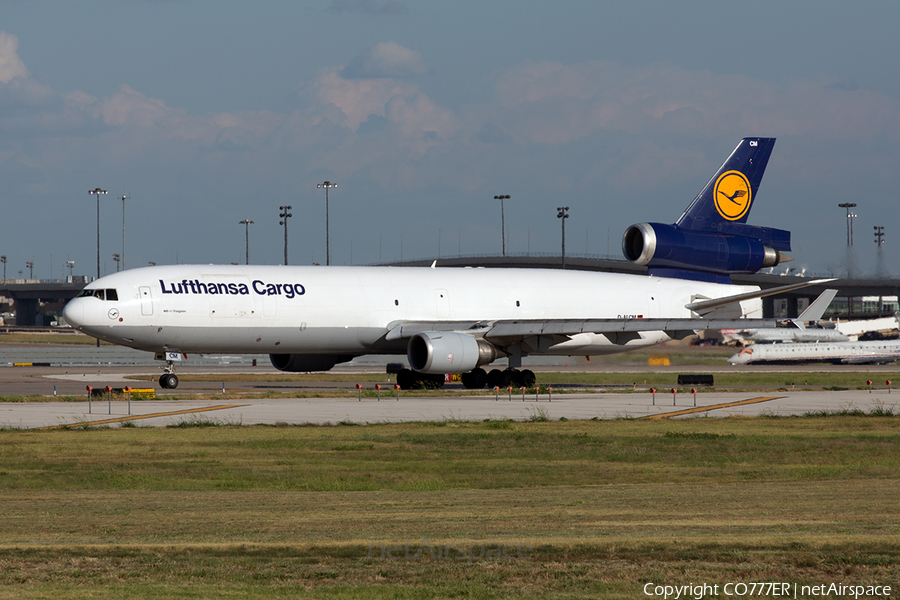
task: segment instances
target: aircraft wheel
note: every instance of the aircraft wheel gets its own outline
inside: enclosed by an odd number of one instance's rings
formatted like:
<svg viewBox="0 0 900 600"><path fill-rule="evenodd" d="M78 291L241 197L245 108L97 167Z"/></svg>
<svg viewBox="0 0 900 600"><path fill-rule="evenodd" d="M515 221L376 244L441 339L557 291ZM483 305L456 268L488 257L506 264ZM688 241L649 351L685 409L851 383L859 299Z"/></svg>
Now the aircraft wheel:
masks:
<svg viewBox="0 0 900 600"><path fill-rule="evenodd" d="M496 381L496 386L502 389L509 388L514 382L515 371L508 369L499 372Z"/></svg>
<svg viewBox="0 0 900 600"><path fill-rule="evenodd" d="M487 378L487 386L492 389L495 387L503 387L500 379L502 371L498 369L493 369L488 373Z"/></svg>
<svg viewBox="0 0 900 600"><path fill-rule="evenodd" d="M527 388L530 388L534 386L536 381L536 377L533 371L527 369L520 372L521 385Z"/></svg>
<svg viewBox="0 0 900 600"><path fill-rule="evenodd" d="M416 373L409 369L402 369L397 372L397 376L396 381L402 390L408 390L413 388L416 386L418 379Z"/></svg>
<svg viewBox="0 0 900 600"><path fill-rule="evenodd" d="M165 389L173 389L177 388L179 382L178 377L174 374L164 374L160 377L159 382L160 386Z"/></svg>
<svg viewBox="0 0 900 600"><path fill-rule="evenodd" d="M487 382L487 375L484 369L477 368L468 373L463 373L460 377L465 388L470 389L480 389L484 388Z"/></svg>
<svg viewBox="0 0 900 600"><path fill-rule="evenodd" d="M420 374L422 381L427 389L433 389L437 390L442 388L445 382L445 376L442 374Z"/></svg>

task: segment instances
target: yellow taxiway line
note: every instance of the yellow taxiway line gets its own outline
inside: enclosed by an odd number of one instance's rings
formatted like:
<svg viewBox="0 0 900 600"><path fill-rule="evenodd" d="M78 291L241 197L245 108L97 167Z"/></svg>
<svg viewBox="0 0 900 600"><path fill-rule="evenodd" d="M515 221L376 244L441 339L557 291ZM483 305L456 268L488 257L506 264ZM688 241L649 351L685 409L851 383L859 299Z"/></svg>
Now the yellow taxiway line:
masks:
<svg viewBox="0 0 900 600"><path fill-rule="evenodd" d="M694 407L687 409L653 415L649 415L639 418L652 419L667 418L727 408L755 404L783 398L782 396L775 396L771 397L765 397L753 398L739 401L706 406Z"/></svg>
<svg viewBox="0 0 900 600"><path fill-rule="evenodd" d="M76 427L80 427L97 426L136 420L178 415L191 414L242 407L248 405L235 404L233 405L220 405L175 411L138 415L132 415L108 419L50 426L35 428L35 430L45 430L62 429Z"/></svg>

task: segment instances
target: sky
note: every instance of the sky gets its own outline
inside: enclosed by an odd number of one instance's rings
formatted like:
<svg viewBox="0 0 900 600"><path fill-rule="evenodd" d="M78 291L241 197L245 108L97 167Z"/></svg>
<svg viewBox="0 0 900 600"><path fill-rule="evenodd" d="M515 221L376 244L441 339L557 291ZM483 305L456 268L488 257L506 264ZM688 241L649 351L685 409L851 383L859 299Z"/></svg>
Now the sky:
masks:
<svg viewBox="0 0 900 600"><path fill-rule="evenodd" d="M494 195L503 195L508 253L559 254L562 234L556 207L567 206L566 253L621 257L621 233L634 222L674 222L744 136L778 138L748 223L793 231L792 268L818 274L900 275L900 206L896 176L900 160L899 2L777 1L598 2L347 0L239 2L228 0L0 0L0 180L3 184L0 253L7 256L7 277L26 276L55 279L67 275L66 261L74 261L74 275L97 275L97 197L87 192L100 186L100 273L115 272L114 253L124 253L125 269L157 264L245 262L245 219L249 219L250 263L281 264L285 258L280 206L291 206L287 227L289 264L326 263L326 205L323 181L338 183L329 191L327 220L332 264L360 264L502 252L501 208ZM854 248L847 251L847 218L842 202L855 202ZM875 226L884 226L884 245L874 244Z"/></svg>

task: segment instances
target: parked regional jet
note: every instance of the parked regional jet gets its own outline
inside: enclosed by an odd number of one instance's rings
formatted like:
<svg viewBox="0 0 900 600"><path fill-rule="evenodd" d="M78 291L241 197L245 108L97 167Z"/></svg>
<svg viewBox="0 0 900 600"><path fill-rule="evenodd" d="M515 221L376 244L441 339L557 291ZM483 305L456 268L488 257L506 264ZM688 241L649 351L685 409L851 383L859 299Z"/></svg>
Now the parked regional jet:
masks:
<svg viewBox="0 0 900 600"><path fill-rule="evenodd" d="M795 319L791 319L786 326L782 327L759 329L724 329L720 332L726 340L735 340L760 344L770 343L811 342L834 342L849 341L849 337L838 330L831 323L831 327L823 326L819 321L837 293L834 289L827 289ZM806 322L810 324L807 328Z"/></svg>
<svg viewBox="0 0 900 600"><path fill-rule="evenodd" d="M755 272L790 258L781 253L790 250L790 232L745 224L774 144L774 138L744 138L675 224L644 223L630 227L623 236L623 251L629 260L648 267L648 276L562 270L285 266L162 266L123 271L94 281L64 308L64 318L79 331L113 343L153 352L167 363L159 383L164 389L178 386L173 364L184 353L266 353L277 370L300 372L328 370L336 364L364 354L406 354L411 368L398 373L398 383L405 388L426 384L440 386L446 373L461 373L466 388L534 384L534 373L520 370L523 357L530 354L593 355L630 350L689 335L695 330L746 326L771 327L775 322L761 319L761 297L822 282L814 281L762 291L756 287L731 285L730 274ZM482 367L507 356L510 369L486 372Z"/></svg>
<svg viewBox="0 0 900 600"><path fill-rule="evenodd" d="M850 364L889 363L900 359L900 340L887 341L813 343L753 345L742 350L727 359L732 364L755 364L759 363L780 364L807 362L824 362L838 364Z"/></svg>

